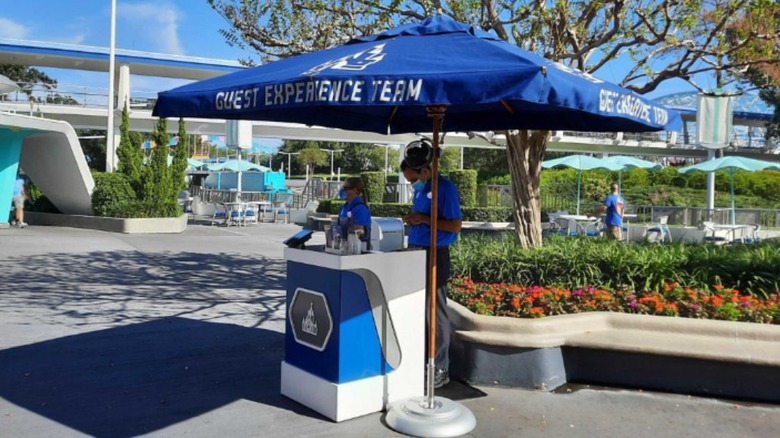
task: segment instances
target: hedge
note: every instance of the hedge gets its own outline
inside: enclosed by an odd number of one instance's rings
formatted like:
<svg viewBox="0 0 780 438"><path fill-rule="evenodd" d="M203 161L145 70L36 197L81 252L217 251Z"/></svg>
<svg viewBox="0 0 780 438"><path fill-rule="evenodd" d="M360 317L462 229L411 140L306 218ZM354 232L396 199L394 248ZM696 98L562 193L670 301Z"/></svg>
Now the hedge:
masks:
<svg viewBox="0 0 780 438"><path fill-rule="evenodd" d="M490 222L511 222L511 209L504 207L461 207L463 221ZM411 204L389 203L382 204L370 204L372 216L379 217L400 217L411 212ZM341 207L345 201L330 199L324 199L320 201L317 209L317 213L338 214Z"/></svg>
<svg viewBox="0 0 780 438"><path fill-rule="evenodd" d="M385 187L384 172L373 171L369 172L364 172L360 174L365 186L365 194L364 199L371 204L382 202L384 195Z"/></svg>
<svg viewBox="0 0 780 438"><path fill-rule="evenodd" d="M119 205L131 202L136 200L136 195L130 183L130 179L125 175L117 172L111 173L96 173L92 173L95 181L95 188L91 198L93 213L98 216L113 216L116 212Z"/></svg>
<svg viewBox="0 0 780 438"><path fill-rule="evenodd" d="M448 173L448 177L455 185L459 193L462 206L472 206L476 205L477 175L477 170L465 169L467 170L453 170Z"/></svg>

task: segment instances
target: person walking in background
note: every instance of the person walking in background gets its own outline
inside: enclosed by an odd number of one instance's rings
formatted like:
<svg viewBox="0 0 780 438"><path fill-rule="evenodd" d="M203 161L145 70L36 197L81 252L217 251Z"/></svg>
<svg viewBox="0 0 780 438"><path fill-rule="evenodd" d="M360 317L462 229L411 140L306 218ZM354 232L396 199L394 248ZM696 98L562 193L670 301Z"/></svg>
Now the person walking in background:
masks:
<svg viewBox="0 0 780 438"><path fill-rule="evenodd" d="M605 200L604 204L598 207L594 213L594 216L606 211L605 221L608 236L618 240L622 240L622 229L625 201L619 193L619 187L617 183L613 183L611 186L611 193Z"/></svg>
<svg viewBox="0 0 780 438"><path fill-rule="evenodd" d="M13 204L15 211L15 221L11 224L23 228L28 225L24 222L24 204L27 198L27 190L24 178L20 175L17 175L14 186L13 197Z"/></svg>
<svg viewBox="0 0 780 438"><path fill-rule="evenodd" d="M436 263L437 269L436 288L436 334L434 387L438 388L449 383L449 350L451 331L451 325L447 309L447 287L451 268L449 246L455 242L461 229L462 219L459 195L456 187L450 180L439 175L438 196L437 240ZM431 206L432 202L431 189L433 148L426 140L413 141L406 147L404 164L408 167L404 171L411 173L406 177L420 188L415 190L412 211L403 217L404 222L410 225L408 240L409 247L425 248L427 256L426 267L429 265L431 241ZM426 268L426 310L430 305L429 299L430 271ZM426 324L430 327L429 314L426 311Z"/></svg>

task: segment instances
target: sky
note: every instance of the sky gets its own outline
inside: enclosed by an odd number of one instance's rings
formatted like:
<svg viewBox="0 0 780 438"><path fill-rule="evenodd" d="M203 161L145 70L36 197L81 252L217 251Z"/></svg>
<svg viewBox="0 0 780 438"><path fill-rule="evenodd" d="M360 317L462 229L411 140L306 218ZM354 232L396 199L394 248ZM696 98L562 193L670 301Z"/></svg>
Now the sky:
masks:
<svg viewBox="0 0 780 438"><path fill-rule="evenodd" d="M122 49L233 60L251 57L250 53L228 46L218 32L220 28L227 27L227 22L212 9L205 0L169 0L151 1L117 0L116 47ZM0 38L20 39L108 47L110 43L110 22L111 2L107 0L0 0ZM75 85L107 82L107 74L43 68L62 85ZM168 89L188 82L173 79L132 76L131 85L134 90L155 91Z"/></svg>
<svg viewBox="0 0 780 438"><path fill-rule="evenodd" d="M259 59L256 54L228 46L218 30L228 27L228 23L215 11L210 8L206 0L117 0L116 48L232 60L243 58ZM110 43L110 12L111 2L107 0L0 0L0 38L23 39L108 47ZM63 85L100 84L107 82L107 74L53 69L43 69ZM130 83L134 91L155 92L169 89L187 82L173 79L133 76ZM617 82L626 72L625 63L617 62L598 71L596 76L608 81ZM656 97L675 92L693 90L681 80L664 85L648 97Z"/></svg>

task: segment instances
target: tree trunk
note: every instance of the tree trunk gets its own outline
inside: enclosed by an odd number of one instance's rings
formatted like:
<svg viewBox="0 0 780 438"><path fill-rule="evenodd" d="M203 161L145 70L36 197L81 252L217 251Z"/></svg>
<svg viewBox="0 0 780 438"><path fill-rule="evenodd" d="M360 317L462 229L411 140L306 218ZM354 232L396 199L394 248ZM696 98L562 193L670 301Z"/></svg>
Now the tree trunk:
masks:
<svg viewBox="0 0 780 438"><path fill-rule="evenodd" d="M542 246L540 190L540 175L542 168L542 162L550 135L550 131L534 131L523 130L506 132L508 163L512 181L512 197L513 203L512 212L516 230L518 242L523 248Z"/></svg>

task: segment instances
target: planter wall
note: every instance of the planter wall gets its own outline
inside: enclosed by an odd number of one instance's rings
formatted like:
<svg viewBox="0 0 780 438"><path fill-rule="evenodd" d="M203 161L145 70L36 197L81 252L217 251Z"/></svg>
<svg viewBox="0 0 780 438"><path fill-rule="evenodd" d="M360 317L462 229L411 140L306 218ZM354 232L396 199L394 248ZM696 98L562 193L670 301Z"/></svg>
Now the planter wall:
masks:
<svg viewBox="0 0 780 438"><path fill-rule="evenodd" d="M588 383L773 402L780 402L780 326L748 323L601 312L595 312L530 319L524 319L476 315L451 300L449 309L455 330L451 351L452 375L468 382L548 390L552 390L568 382Z"/></svg>
<svg viewBox="0 0 780 438"><path fill-rule="evenodd" d="M173 218L111 218L94 216L57 214L34 212L25 212L25 221L32 225L44 225L91 229L128 234L147 233L182 233L187 227L188 218L186 214Z"/></svg>

